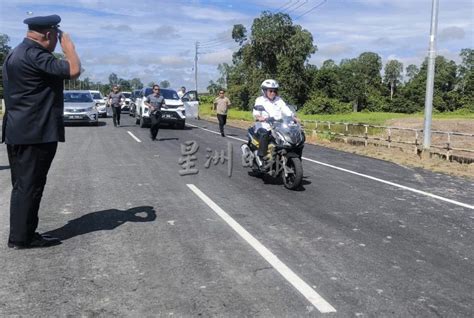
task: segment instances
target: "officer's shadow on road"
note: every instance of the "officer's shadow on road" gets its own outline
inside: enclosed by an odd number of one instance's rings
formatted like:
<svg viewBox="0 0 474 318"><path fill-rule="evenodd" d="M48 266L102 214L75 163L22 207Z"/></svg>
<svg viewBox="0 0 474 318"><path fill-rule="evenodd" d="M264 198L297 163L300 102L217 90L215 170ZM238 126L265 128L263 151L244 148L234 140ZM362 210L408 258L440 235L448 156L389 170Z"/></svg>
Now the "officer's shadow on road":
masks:
<svg viewBox="0 0 474 318"><path fill-rule="evenodd" d="M66 240L81 235L97 231L112 230L127 222L150 222L156 220L156 212L152 206L141 206L124 210L110 209L89 213L78 218L70 221L65 225L60 228L44 233L60 239L61 240Z"/></svg>

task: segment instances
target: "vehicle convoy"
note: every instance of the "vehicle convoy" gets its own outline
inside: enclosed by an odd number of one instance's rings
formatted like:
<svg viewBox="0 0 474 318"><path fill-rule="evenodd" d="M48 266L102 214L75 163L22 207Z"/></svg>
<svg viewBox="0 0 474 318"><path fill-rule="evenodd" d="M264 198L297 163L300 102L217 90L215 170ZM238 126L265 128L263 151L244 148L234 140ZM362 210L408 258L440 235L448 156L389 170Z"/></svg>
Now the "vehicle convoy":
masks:
<svg viewBox="0 0 474 318"><path fill-rule="evenodd" d="M280 120L275 120L270 117L267 120L271 127L271 138L268 147L268 151L266 157L268 159L260 163L257 154L259 146L259 139L253 127L248 128L248 143L241 145L242 157L242 164L251 168L255 175L258 175L263 177L268 176L275 178L282 178L283 183L286 188L292 190L298 189L302 183L303 171L302 162L301 158L305 140L304 132L299 123L292 117L284 117ZM263 108L258 111L265 111Z"/></svg>
<svg viewBox="0 0 474 318"><path fill-rule="evenodd" d="M172 125L180 129L184 129L186 117L185 108L176 91L169 89L161 88L160 93L164 98L166 106L160 110L162 115L160 122ZM151 86L142 89L135 102L136 106L135 114L136 124L139 124L143 128L149 126L151 122L150 117L150 111L148 106L144 103L147 96L153 93Z"/></svg>

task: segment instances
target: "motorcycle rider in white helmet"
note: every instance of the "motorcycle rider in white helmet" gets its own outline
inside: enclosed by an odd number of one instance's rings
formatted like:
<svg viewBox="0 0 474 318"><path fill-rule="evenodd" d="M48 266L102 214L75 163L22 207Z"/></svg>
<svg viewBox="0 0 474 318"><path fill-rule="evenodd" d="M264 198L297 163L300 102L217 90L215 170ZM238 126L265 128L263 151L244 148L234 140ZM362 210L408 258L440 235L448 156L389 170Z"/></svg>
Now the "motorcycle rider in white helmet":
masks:
<svg viewBox="0 0 474 318"><path fill-rule="evenodd" d="M293 117L297 120L294 113L278 95L279 83L271 78L266 80L261 83L261 91L262 95L255 100L255 105L253 109L253 115L256 121L254 129L259 139L258 160L259 164L262 165L266 158L270 136L271 136L270 131L271 125L266 121L270 118L278 120L285 116L289 116Z"/></svg>

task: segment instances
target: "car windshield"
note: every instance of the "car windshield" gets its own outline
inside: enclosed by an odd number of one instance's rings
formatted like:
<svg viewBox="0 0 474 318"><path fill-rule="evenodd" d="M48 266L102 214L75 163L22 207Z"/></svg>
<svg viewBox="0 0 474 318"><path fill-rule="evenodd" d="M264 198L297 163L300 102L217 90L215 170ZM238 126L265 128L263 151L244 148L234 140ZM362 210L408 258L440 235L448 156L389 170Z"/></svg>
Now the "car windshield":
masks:
<svg viewBox="0 0 474 318"><path fill-rule="evenodd" d="M160 93L165 99L178 100L179 100L179 98L176 91L169 89L160 89ZM144 96L148 96L153 93L152 88L146 88L144 91Z"/></svg>
<svg viewBox="0 0 474 318"><path fill-rule="evenodd" d="M95 99L102 99L101 95L99 94L101 93L91 93L94 100Z"/></svg>
<svg viewBox="0 0 474 318"><path fill-rule="evenodd" d="M132 93L124 93L122 94L126 97L124 98L130 98L131 94Z"/></svg>
<svg viewBox="0 0 474 318"><path fill-rule="evenodd" d="M93 102L92 97L90 93L74 92L65 92L64 95L64 102L75 103L80 103Z"/></svg>
<svg viewBox="0 0 474 318"><path fill-rule="evenodd" d="M174 90L163 89L162 88L161 93L165 99L179 100L179 98L177 94Z"/></svg>

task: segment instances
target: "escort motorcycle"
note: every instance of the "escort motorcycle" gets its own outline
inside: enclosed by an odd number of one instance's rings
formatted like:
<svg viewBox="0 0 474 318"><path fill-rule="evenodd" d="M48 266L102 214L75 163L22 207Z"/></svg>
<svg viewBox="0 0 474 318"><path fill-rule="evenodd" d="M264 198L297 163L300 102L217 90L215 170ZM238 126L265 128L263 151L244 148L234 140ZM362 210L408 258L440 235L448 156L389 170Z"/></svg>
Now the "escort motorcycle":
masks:
<svg viewBox="0 0 474 318"><path fill-rule="evenodd" d="M302 182L303 170L301 158L305 140L305 134L300 124L292 117L284 117L280 120L275 120L271 118L266 119L270 126L271 137L269 142L267 155L264 157L267 159L262 162L257 155L259 144L259 137L253 126L248 129L248 143L241 145L242 157L242 163L244 167L250 167L255 175L259 175L263 177L266 175L275 178L281 178L285 187L290 190L294 190L299 188ZM262 106L255 106L258 111L265 111Z"/></svg>

